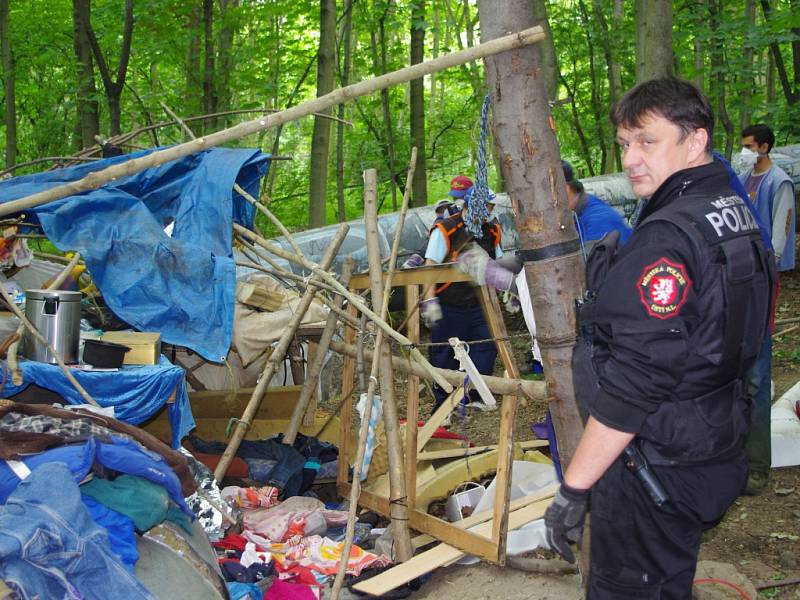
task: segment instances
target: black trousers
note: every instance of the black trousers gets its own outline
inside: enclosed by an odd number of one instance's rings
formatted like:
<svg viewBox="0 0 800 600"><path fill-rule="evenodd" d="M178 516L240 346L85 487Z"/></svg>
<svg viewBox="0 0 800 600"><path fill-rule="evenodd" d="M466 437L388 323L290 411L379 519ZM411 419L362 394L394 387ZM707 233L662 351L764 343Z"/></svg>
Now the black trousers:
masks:
<svg viewBox="0 0 800 600"><path fill-rule="evenodd" d="M617 460L591 491L591 564L587 600L691 600L692 585L702 533L716 525L744 488L749 470L743 456L723 463L688 467L653 467L671 500L660 508L655 506L637 479Z"/></svg>

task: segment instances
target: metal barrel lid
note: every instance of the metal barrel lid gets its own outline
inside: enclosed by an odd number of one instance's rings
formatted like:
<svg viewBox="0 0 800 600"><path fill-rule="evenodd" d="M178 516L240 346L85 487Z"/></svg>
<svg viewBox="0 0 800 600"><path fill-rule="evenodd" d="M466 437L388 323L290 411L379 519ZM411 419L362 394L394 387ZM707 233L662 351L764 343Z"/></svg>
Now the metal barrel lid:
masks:
<svg viewBox="0 0 800 600"><path fill-rule="evenodd" d="M46 300L48 299L57 300L61 302L80 302L82 294L78 291L58 290L33 289L31 290L26 290L26 298L33 300Z"/></svg>

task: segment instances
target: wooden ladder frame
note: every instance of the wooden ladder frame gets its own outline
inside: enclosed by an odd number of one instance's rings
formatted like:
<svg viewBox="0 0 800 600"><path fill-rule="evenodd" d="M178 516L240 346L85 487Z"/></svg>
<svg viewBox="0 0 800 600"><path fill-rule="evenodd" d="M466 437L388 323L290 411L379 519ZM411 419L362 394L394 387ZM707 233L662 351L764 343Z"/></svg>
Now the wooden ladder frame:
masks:
<svg viewBox="0 0 800 600"><path fill-rule="evenodd" d="M515 419L519 398L515 396L504 396L501 401L501 412L495 497L490 536L468 531L453 523L435 517L416 508L416 489L418 454L419 376L408 374L406 448L407 495L410 527L465 552L495 563L504 564L509 514L509 500ZM344 356L341 397L345 400L341 411L337 481L337 492L346 498L350 490L349 476L353 384L355 375L355 358ZM405 287L406 307L416 307L419 302L421 285L423 290L429 285L448 281L467 282L471 279L452 265L444 264L397 271L393 279L393 287ZM480 288L479 296L492 338L497 339L498 352L509 377L519 380L519 372L515 362L495 290L485 286ZM358 504L387 517L391 514L388 498L362 489ZM406 336L414 343L419 342L419 310L408 319ZM368 272L351 277L350 290L369 289ZM345 325L345 343L354 344L357 333L351 326ZM356 309L351 307L349 312L357 318Z"/></svg>

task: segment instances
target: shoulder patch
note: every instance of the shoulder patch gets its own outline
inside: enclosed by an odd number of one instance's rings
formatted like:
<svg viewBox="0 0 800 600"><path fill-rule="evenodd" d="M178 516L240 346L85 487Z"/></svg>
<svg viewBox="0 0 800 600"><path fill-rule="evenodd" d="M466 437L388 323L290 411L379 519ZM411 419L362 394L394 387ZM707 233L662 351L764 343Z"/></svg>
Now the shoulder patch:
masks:
<svg viewBox="0 0 800 600"><path fill-rule="evenodd" d="M645 267L637 283L637 287L641 301L650 316L662 319L667 319L677 316L686 299L692 283L688 276L684 265L672 262L664 256L657 261Z"/></svg>

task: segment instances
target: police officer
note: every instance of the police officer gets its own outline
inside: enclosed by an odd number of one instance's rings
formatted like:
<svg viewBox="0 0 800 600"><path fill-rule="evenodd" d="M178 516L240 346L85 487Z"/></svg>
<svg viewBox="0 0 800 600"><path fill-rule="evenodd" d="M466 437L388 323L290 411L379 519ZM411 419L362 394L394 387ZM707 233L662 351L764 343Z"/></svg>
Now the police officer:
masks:
<svg viewBox="0 0 800 600"><path fill-rule="evenodd" d="M579 315L582 333L573 355L576 392L588 414L585 430L546 518L549 546L568 560L575 560L568 543L578 539L591 491L591 567L587 598L689 599L702 533L717 524L745 486L748 469L742 447L749 423L749 404L742 381L756 356L767 327L774 268L771 253L766 250L754 218L741 197L730 186L727 168L712 159L713 112L702 92L689 82L667 78L641 83L628 92L613 109L612 118L624 156L624 167L637 196L648 199L628 244L617 250L613 233L593 249L587 264L587 295Z"/></svg>

